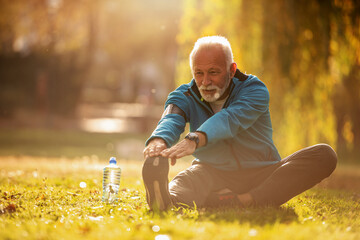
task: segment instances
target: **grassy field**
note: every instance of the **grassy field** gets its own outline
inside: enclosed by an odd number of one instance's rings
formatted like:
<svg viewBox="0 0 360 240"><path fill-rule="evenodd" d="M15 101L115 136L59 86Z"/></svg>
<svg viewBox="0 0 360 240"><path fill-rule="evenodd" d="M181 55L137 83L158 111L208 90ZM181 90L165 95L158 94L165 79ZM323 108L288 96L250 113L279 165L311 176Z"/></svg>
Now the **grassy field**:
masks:
<svg viewBox="0 0 360 240"><path fill-rule="evenodd" d="M85 156L93 156L104 159L113 156L120 156L126 159L133 159L140 160L142 156L142 150L147 136L138 134L125 134L91 133L79 131L61 130L37 129L8 129L0 128L0 156L7 156L11 155L20 156L60 157L78 158Z"/></svg>
<svg viewBox="0 0 360 240"><path fill-rule="evenodd" d="M45 131L12 131L12 150L6 149L3 144L9 137L0 132L0 239L154 239L158 240L177 239L360 239L360 168L350 166L340 165L331 177L316 187L294 198L279 208L243 209L238 208L210 210L202 209L174 209L161 215L152 214L145 203L145 194L141 178L141 162L138 158L118 157L122 171L120 201L114 205L106 205L101 203L102 185L102 169L110 155L120 155L113 149L101 151L102 140L113 145L129 142L133 143L134 139L121 135L91 135L80 133L75 133L76 138L69 133L52 132L54 147L50 140L42 153L37 155L47 135ZM170 169L170 179L178 172L190 165L190 159L185 159ZM80 146L69 155L63 153L64 146ZM37 134L35 146L30 140L25 149L21 143ZM87 149L86 140L93 145ZM59 140L66 135L69 141Z"/></svg>

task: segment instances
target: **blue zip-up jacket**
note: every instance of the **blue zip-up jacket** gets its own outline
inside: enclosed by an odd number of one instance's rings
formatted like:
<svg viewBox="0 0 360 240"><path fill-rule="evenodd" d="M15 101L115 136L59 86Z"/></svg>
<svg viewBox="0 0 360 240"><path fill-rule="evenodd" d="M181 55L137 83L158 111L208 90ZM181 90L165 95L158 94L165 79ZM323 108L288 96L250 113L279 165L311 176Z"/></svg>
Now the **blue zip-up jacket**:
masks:
<svg viewBox="0 0 360 240"><path fill-rule="evenodd" d="M280 156L272 140L272 127L269 109L269 93L264 83L259 80L256 76L250 75L246 75L237 70L235 75L230 84L229 89L229 96L224 105L221 111L215 114L208 103L202 99L194 79L190 83L182 85L174 91L170 93L165 104L165 109L170 104L174 104L180 108L186 115L186 119L182 116L178 114L167 114L160 121L146 144L152 139L156 137L164 139L169 148L176 143L184 129L187 121L190 123L190 132L199 131L205 133L207 137L207 142L206 146L196 149L193 155L196 157L195 161L209 164L216 168L224 170L236 170L242 168L248 168L259 167L273 164L280 161Z"/></svg>

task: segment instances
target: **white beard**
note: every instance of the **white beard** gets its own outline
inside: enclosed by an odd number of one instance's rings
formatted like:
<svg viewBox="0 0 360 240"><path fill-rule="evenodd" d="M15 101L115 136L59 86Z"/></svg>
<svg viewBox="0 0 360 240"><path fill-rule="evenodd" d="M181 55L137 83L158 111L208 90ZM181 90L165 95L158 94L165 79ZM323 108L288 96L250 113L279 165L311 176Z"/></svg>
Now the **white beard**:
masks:
<svg viewBox="0 0 360 240"><path fill-rule="evenodd" d="M213 102L217 101L223 94L229 85L231 79L229 75L227 79L226 78L226 83L224 87L222 88L220 88L214 85L210 85L206 87L204 86L203 85L199 87L199 90L201 95L204 100L210 103ZM208 94L203 90L215 90L217 91L213 94Z"/></svg>
<svg viewBox="0 0 360 240"><path fill-rule="evenodd" d="M206 87L204 86L200 86L199 90L202 97L202 98L208 102L213 102L217 101L225 90L218 87L213 85L211 85ZM213 94L208 94L203 90L215 90L217 91Z"/></svg>

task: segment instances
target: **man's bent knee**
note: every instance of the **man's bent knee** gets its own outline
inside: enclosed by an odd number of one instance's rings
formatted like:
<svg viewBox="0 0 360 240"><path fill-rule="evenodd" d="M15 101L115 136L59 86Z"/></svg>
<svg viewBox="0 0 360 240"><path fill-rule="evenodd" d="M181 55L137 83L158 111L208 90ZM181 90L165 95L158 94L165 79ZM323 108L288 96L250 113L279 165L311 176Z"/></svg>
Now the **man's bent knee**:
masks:
<svg viewBox="0 0 360 240"><path fill-rule="evenodd" d="M318 144L314 146L321 156L320 155L320 159L322 160L324 171L326 169L328 173L328 177L335 169L337 164L337 155L333 148L330 145L326 144Z"/></svg>
<svg viewBox="0 0 360 240"><path fill-rule="evenodd" d="M172 198L173 203L178 204L184 204L190 206L202 206L212 188L214 179L206 167L200 164L196 164L191 166L185 170L176 175L174 179L170 182L169 187L170 194Z"/></svg>

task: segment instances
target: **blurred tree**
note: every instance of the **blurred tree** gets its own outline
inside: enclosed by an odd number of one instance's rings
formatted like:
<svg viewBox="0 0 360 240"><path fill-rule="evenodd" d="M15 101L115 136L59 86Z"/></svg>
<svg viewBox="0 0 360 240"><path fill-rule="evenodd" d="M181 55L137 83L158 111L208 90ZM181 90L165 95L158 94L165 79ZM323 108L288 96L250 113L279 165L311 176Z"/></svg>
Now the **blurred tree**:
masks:
<svg viewBox="0 0 360 240"><path fill-rule="evenodd" d="M213 0L205 1L184 1L184 12L178 42L182 46L180 52L181 60L177 69L177 76L178 84L186 82L191 78L190 70L188 66L188 55L195 40L200 36L218 34L228 37L232 45L236 61L240 69L259 76L268 86L271 96L271 109L275 133L275 140L284 154L288 154L304 146L321 142L326 142L339 148L341 155L360 156L360 152L354 152L360 145L359 139L360 135L359 128L360 121L359 106L360 102L359 59L360 55L359 36L359 0L341 0L323 1L319 0L289 1L284 0L272 1L261 0L251 1L241 0L226 2Z"/></svg>
<svg viewBox="0 0 360 240"><path fill-rule="evenodd" d="M277 72L277 78L284 84L280 92L284 99L276 98L275 105L278 109L282 109L284 114L276 122L281 123L280 129L290 135L282 145L288 147L288 153L299 144L306 145L321 141L333 143L337 142L338 154L347 158L354 158L360 155L359 149L354 146L360 146L359 136L360 114L360 94L359 67L360 49L359 38L360 22L359 1L322 1L279 1L275 5L264 0L264 7L269 10L264 13L264 28L269 30L264 32L265 39L270 40L270 45L264 45L264 65L271 78L271 70ZM274 64L272 56L276 56L280 64Z"/></svg>
<svg viewBox="0 0 360 240"><path fill-rule="evenodd" d="M349 158L356 159L360 158L360 1L352 0L341 1L335 0L332 3L332 23L331 28L332 40L330 43L330 48L332 55L330 59L330 63L332 67L332 76L337 80L333 102L335 114L337 122L337 144L339 153Z"/></svg>
<svg viewBox="0 0 360 240"><path fill-rule="evenodd" d="M87 69L91 66L96 39L95 15L97 0L89 0L74 1L66 0L56 0L28 1L18 0L10 1L2 0L1 16L0 29L0 40L1 46L0 50L2 83L4 87L1 90L1 115L6 115L18 108L30 108L40 102L47 102L49 106L41 109L53 114L73 115Z"/></svg>
<svg viewBox="0 0 360 240"><path fill-rule="evenodd" d="M276 128L280 130L282 138L277 140L287 154L305 145L313 144L320 141L334 144L335 140L334 127L334 118L330 98L333 88L333 84L330 78L328 68L330 33L330 15L331 5L321 1L278 1L275 5L264 0L264 8L268 10L264 12L264 31L263 60L266 78L270 78L276 85L276 95L273 102L272 109L281 110L274 116Z"/></svg>
<svg viewBox="0 0 360 240"><path fill-rule="evenodd" d="M73 116L80 101L84 101L88 87L92 86L96 89L105 89L104 94L98 92L90 92L90 97L94 102L111 101L136 101L140 92L160 102L168 89L174 87L173 80L176 52L176 46L175 37L177 30L178 19L181 12L181 2L174 0L165 1L159 0L150 1L144 0L125 1L111 0L80 0L76 1L66 0L0 0L1 7L0 12L0 72L1 76L0 101L0 116L11 116L13 111L38 108L39 111L64 116ZM127 94L132 96L127 99L122 96Z"/></svg>

